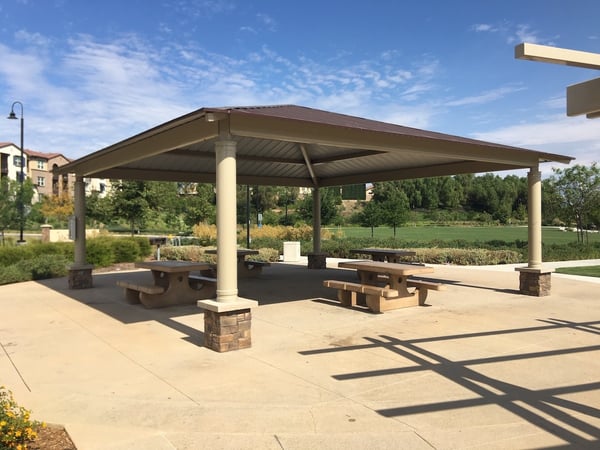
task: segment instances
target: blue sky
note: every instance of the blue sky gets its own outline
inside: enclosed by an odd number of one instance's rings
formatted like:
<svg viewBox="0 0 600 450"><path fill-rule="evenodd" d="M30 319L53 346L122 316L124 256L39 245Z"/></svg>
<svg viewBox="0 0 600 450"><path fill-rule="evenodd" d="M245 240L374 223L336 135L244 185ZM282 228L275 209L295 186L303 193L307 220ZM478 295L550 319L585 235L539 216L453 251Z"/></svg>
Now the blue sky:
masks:
<svg viewBox="0 0 600 450"><path fill-rule="evenodd" d="M291 103L431 130L575 156L576 163L585 164L600 160L600 119L566 118L565 87L600 76L597 71L514 59L514 46L522 41L600 53L600 0L407 1L279 0L3 0L0 5L0 107L5 104L6 116L15 99L25 104L25 148L77 158L183 114L205 106L265 105ZM19 143L19 129L16 121L0 120L0 141Z"/></svg>

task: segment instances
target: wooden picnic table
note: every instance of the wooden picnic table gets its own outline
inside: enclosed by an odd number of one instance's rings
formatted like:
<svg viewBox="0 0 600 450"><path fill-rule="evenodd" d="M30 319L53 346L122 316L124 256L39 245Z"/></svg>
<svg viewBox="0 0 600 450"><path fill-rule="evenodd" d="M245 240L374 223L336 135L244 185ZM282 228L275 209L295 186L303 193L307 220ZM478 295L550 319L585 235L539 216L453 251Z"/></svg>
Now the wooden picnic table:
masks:
<svg viewBox="0 0 600 450"><path fill-rule="evenodd" d="M214 298L216 294L216 279L208 277L190 275L190 272L210 269L210 264L203 262L173 261L144 261L135 263L136 268L151 269L153 284L142 284L121 280L116 283L125 289L127 300L131 303L140 303L149 308L153 308L184 304L196 304L198 299Z"/></svg>
<svg viewBox="0 0 600 450"><path fill-rule="evenodd" d="M237 249L237 260L238 278L256 277L262 272L262 267L271 265L268 262L247 260L246 256L259 254L259 250L245 249ZM208 254L217 254L217 249L209 249L204 252ZM216 271L216 267L213 266L212 270Z"/></svg>
<svg viewBox="0 0 600 450"><path fill-rule="evenodd" d="M415 256L417 252L408 250L398 249L370 248L363 248L359 249L351 249L350 254L369 255L373 261L384 261L396 263L401 263L403 258L410 256Z"/></svg>
<svg viewBox="0 0 600 450"><path fill-rule="evenodd" d="M348 261L339 263L338 267L356 270L361 283L355 283L333 280L324 281L324 286L338 289L338 298L345 306L356 306L364 297L364 302L373 312L378 312L410 306L415 306L424 304L429 289L440 290L444 288L442 284L410 278L414 275L434 272L434 268L426 266L377 261ZM413 292L409 292L409 288L414 288Z"/></svg>

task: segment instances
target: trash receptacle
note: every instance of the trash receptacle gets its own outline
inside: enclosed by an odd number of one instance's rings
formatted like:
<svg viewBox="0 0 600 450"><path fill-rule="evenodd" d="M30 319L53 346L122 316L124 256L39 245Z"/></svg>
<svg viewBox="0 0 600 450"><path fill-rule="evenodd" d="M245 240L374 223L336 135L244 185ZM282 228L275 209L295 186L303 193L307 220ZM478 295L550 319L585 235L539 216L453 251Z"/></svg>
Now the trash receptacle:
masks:
<svg viewBox="0 0 600 450"><path fill-rule="evenodd" d="M296 262L300 261L301 252L300 247L300 241L288 241L283 243L283 262Z"/></svg>

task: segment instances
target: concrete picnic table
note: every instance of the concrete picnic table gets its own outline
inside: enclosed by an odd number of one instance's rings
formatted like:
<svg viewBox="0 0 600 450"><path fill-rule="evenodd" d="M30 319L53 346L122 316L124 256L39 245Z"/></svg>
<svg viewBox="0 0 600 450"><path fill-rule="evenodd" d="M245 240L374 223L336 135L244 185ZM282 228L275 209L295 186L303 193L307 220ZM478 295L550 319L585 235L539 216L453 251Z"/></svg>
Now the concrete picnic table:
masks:
<svg viewBox="0 0 600 450"><path fill-rule="evenodd" d="M435 272L433 268L428 266L376 261L348 261L339 263L337 267L357 270L360 283L353 283L335 280L324 280L324 286L338 289L338 299L346 306L355 306L363 299L357 295L364 296L366 305L374 312L380 312L410 306L415 306L424 304L429 289L440 290L444 288L441 284L422 280L412 279L412 275ZM415 292L410 292L408 288L415 288Z"/></svg>
<svg viewBox="0 0 600 450"><path fill-rule="evenodd" d="M153 284L140 284L122 280L116 283L126 289L126 300L131 303L140 303L149 308L153 308L184 304L194 304L200 299L213 298L216 294L216 279L208 277L189 275L193 271L202 271L210 268L210 264L203 262L175 261L143 261L134 263L137 268L151 269Z"/></svg>

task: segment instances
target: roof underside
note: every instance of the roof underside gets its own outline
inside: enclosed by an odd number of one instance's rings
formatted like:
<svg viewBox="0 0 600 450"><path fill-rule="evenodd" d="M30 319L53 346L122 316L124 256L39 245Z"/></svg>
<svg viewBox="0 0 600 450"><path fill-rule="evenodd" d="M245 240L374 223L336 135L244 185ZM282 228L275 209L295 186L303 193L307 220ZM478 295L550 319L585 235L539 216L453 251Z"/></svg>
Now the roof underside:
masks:
<svg viewBox="0 0 600 450"><path fill-rule="evenodd" d="M220 139L234 140L237 144L237 184L293 186L330 186L424 177L497 171L534 167L540 162L569 163L573 158L463 138L292 105L278 106L227 108L203 108L84 157L60 168L61 173L71 172L88 177L169 181L214 182L216 169L215 158L215 142Z"/></svg>

